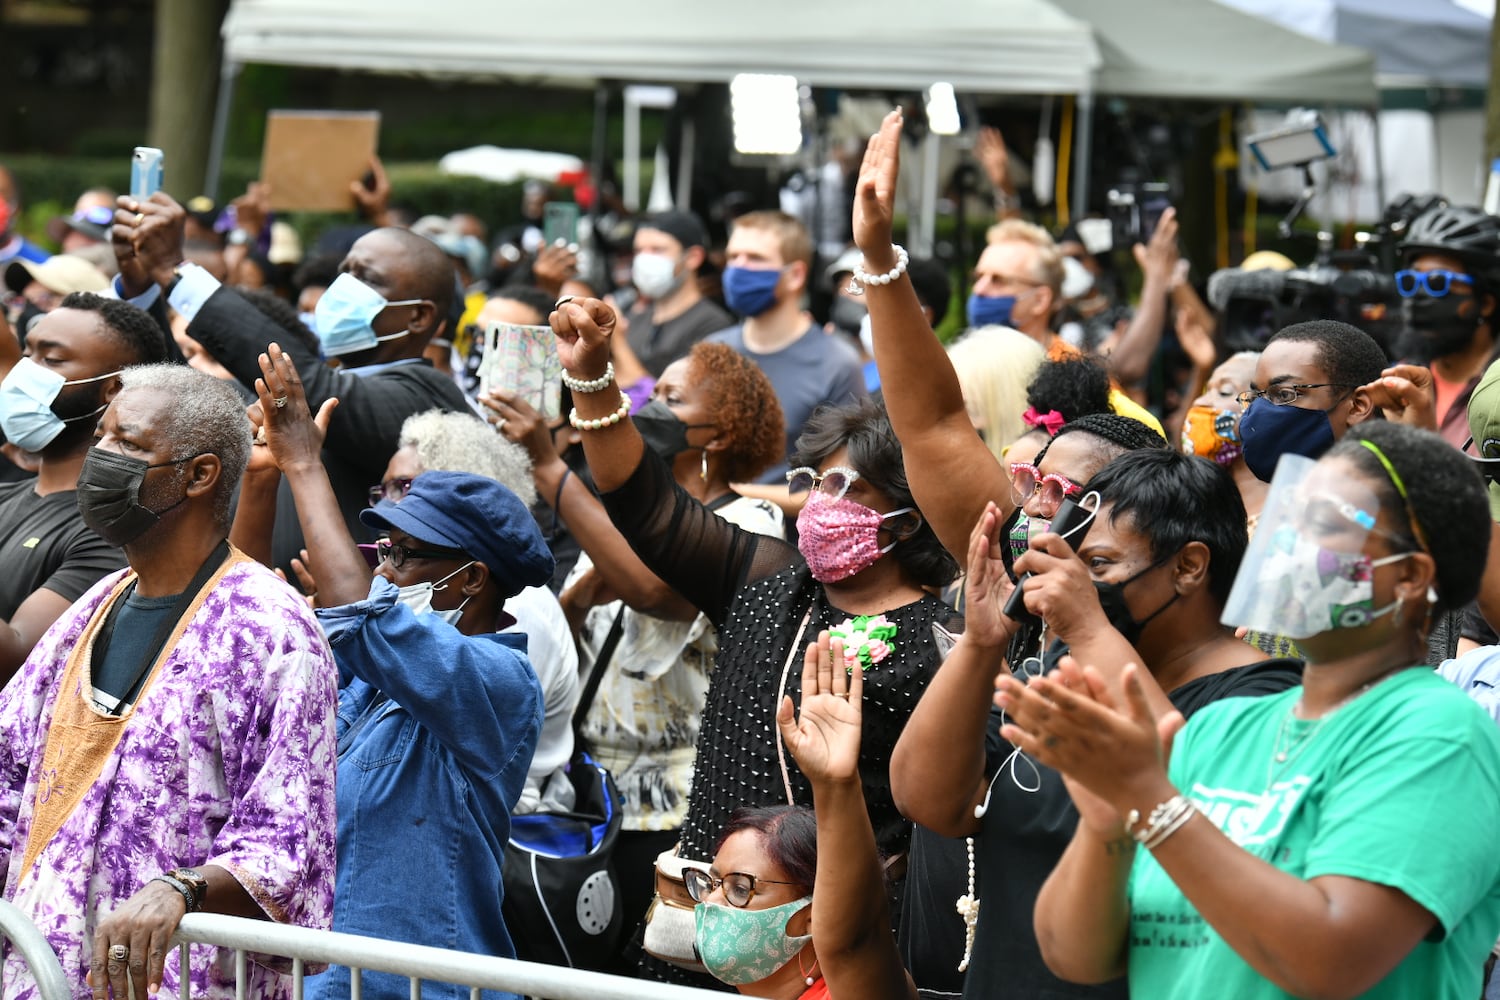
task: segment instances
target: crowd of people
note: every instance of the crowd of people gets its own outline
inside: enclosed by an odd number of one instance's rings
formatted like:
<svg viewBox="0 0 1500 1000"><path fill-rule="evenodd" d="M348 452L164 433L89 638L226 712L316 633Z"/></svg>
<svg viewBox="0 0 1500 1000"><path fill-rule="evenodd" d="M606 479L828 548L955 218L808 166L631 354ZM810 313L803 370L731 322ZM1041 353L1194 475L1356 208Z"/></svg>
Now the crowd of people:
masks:
<svg viewBox="0 0 1500 1000"><path fill-rule="evenodd" d="M608 889L565 901L588 937L621 916L625 932L572 965L783 1000L895 998L1499 996L1500 860L1482 836L1500 815L1500 542L1500 218L1437 199L1405 226L1394 275L1404 332L1392 341L1326 315L1275 324L1250 351L1229 342L1179 255L1173 210L1135 246L1092 250L1080 223L1055 235L1017 210L998 133L982 136L998 210L962 303L968 330L947 347L933 334L955 299L949 268L894 244L903 119L890 113L852 176L848 240L840 252L793 214L744 210L720 241L688 210L642 216L605 267L582 268L578 246L541 239L546 185L528 185L521 218L494 234L474 215L415 218L390 202L382 171L356 191L365 219L303 244L256 183L230 206L87 190L52 234L56 255L0 225L0 548L0 879L56 951L75 996L122 1000L166 989L227 998L237 986L233 953L201 948L180 968L166 947L185 913L216 912L503 957L533 957L505 907L517 817L579 820L579 768L603 767L615 792ZM309 966L315 996L410 996L406 977ZM293 996L289 966L252 955L239 988L259 1000ZM15 950L4 953L4 997L31 1000L39 988ZM0 167L0 221L19 218L20 191ZM500 336L543 345L557 369L532 363ZM1142 279L1132 306L1117 272L1134 264ZM424 995L461 997L468 987L426 983Z"/></svg>

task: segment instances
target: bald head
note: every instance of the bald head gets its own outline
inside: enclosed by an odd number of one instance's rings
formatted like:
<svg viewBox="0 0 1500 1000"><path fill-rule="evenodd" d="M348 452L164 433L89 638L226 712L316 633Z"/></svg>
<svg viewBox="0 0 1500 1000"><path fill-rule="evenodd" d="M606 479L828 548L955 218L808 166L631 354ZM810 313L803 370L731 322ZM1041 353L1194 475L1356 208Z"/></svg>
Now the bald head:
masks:
<svg viewBox="0 0 1500 1000"><path fill-rule="evenodd" d="M433 301L438 317L447 316L455 291L455 268L453 262L435 242L405 229L387 227L372 231L359 239L351 249L346 262L360 257L387 279L388 285L381 290L392 300L415 298Z"/></svg>

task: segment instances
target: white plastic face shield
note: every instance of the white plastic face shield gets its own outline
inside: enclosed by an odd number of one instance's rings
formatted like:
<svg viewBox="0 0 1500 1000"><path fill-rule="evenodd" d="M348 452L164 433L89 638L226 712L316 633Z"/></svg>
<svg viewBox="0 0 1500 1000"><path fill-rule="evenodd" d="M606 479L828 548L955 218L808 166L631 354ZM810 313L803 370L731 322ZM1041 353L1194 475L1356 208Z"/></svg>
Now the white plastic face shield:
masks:
<svg viewBox="0 0 1500 1000"><path fill-rule="evenodd" d="M1336 628L1362 626L1372 618L1372 569L1384 562L1364 556L1365 543L1375 526L1380 504L1374 493L1349 477L1347 466L1339 462L1315 461L1302 456L1285 455L1277 466L1254 537L1250 541L1221 618L1224 624L1300 640Z"/></svg>

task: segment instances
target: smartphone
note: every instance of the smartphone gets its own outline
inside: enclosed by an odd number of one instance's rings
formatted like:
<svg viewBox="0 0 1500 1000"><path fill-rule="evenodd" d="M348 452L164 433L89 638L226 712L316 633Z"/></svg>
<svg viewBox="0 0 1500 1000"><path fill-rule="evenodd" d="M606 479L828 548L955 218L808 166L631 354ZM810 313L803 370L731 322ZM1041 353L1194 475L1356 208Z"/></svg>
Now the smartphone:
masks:
<svg viewBox="0 0 1500 1000"><path fill-rule="evenodd" d="M151 147L134 147L131 163L130 195L134 199L142 202L161 189L164 163L164 155L162 149Z"/></svg>
<svg viewBox="0 0 1500 1000"><path fill-rule="evenodd" d="M577 243L577 230L580 211L576 202L549 202L544 204L543 215L543 232L544 242L546 246L569 245Z"/></svg>
<svg viewBox="0 0 1500 1000"><path fill-rule="evenodd" d="M1086 494L1077 501L1071 498L1066 499L1060 504L1048 530L1063 537L1076 552L1087 534L1095 513L1095 507L1084 505L1090 495ZM1039 625L1042 620L1027 608L1024 601L1024 587L1032 575L1028 573L1021 577L1003 609L1005 615L1022 624Z"/></svg>

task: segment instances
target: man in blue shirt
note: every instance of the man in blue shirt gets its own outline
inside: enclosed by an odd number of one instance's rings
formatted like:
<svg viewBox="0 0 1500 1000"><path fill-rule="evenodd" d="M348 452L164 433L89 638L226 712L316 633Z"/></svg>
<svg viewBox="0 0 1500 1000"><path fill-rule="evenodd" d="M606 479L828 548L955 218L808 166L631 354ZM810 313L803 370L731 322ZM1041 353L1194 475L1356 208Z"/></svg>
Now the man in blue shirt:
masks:
<svg viewBox="0 0 1500 1000"><path fill-rule="evenodd" d="M542 691L525 653L525 636L498 632L510 621L503 608L507 598L550 579L554 563L532 516L516 495L493 480L464 473L427 472L417 477L400 503L384 501L360 515L366 525L383 533L374 578L342 519L320 456L322 435L307 408L296 368L274 343L260 361L264 377L257 387L267 443L291 488L307 543L323 623L340 673L337 874L333 930L505 957L516 955L502 916L502 854L543 721ZM395 999L410 996L406 978L365 972L363 996ZM309 982L314 999L349 995L350 972L338 966ZM449 984L427 984L423 996L459 1000L469 992Z"/></svg>

